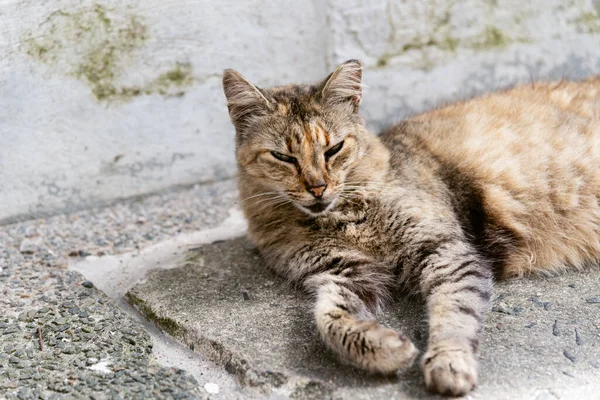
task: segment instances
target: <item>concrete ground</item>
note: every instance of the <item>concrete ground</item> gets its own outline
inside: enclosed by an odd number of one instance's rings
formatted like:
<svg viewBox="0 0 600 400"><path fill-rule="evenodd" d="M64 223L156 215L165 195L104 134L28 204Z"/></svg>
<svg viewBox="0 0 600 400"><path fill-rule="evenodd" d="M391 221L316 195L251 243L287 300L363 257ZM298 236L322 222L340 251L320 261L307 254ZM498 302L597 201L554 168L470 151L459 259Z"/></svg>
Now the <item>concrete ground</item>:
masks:
<svg viewBox="0 0 600 400"><path fill-rule="evenodd" d="M236 207L235 183L229 181L170 192L108 207L0 227L0 399L31 399L210 398L223 399L256 398L414 399L433 398L425 392L418 367L394 378L373 377L339 363L320 343L310 318L310 304L304 295L294 291L264 267L257 254L244 238L245 223ZM600 272L597 268L558 277L504 282L499 284L482 342L480 387L467 397L475 399L600 399ZM420 303L400 297L381 318L382 322L407 334L423 350L426 328Z"/></svg>

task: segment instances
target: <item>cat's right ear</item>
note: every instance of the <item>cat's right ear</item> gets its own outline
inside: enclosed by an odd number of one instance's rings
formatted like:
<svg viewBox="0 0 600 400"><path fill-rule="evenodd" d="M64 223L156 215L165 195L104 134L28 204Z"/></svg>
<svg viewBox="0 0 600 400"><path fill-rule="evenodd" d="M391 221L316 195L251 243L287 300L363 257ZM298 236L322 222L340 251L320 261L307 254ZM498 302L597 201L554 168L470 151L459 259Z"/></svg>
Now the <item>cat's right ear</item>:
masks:
<svg viewBox="0 0 600 400"><path fill-rule="evenodd" d="M270 110L269 102L256 86L253 85L237 71L230 69L226 69L223 74L223 87L226 98L229 112L231 119L236 128L241 128L248 125L252 118L258 116L264 115Z"/></svg>
<svg viewBox="0 0 600 400"><path fill-rule="evenodd" d="M362 98L362 72L363 66L361 61L353 59L346 62L338 66L334 72L326 79L321 90L321 94L325 104L332 105L350 105L353 112L357 112Z"/></svg>

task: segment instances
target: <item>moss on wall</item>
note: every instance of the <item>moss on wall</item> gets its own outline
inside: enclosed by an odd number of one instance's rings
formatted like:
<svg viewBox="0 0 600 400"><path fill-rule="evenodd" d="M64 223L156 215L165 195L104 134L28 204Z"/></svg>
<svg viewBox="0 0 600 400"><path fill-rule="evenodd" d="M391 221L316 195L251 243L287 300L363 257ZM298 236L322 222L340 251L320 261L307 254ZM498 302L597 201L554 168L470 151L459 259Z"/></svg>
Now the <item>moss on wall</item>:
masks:
<svg viewBox="0 0 600 400"><path fill-rule="evenodd" d="M191 86L195 81L191 64L174 63L169 69L156 77L138 85L122 83L128 69L135 68L139 49L148 41L148 28L141 18L130 13L96 4L90 7L74 10L59 10L52 13L34 30L27 33L24 43L28 43L24 51L33 59L50 67L51 72L75 77L88 85L94 98L100 102L119 102L128 101L137 96L155 94L170 96L183 94L185 88Z"/></svg>
<svg viewBox="0 0 600 400"><path fill-rule="evenodd" d="M483 50L491 49L496 48L503 48L511 43L511 39L507 36L498 28L494 26L487 26L481 34L479 38L475 39L474 43L472 45L473 48Z"/></svg>
<svg viewBox="0 0 600 400"><path fill-rule="evenodd" d="M596 12L584 12L574 21L577 26L578 30L582 33L600 33L600 13Z"/></svg>
<svg viewBox="0 0 600 400"><path fill-rule="evenodd" d="M170 93L171 90L178 88L182 89L192 84L195 80L192 74L192 66L188 62L183 64L177 64L172 68L166 72L160 75L148 85L147 90L165 95Z"/></svg>

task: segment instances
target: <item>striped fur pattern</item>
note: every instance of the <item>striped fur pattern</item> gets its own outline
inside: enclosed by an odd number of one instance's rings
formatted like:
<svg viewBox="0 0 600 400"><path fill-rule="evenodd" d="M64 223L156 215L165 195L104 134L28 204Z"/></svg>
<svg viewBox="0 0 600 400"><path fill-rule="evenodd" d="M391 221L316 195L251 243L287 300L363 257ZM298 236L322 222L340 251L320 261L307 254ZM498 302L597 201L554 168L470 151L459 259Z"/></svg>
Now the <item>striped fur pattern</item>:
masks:
<svg viewBox="0 0 600 400"><path fill-rule="evenodd" d="M361 96L361 63L352 59L338 67L327 79L315 85L297 85L264 89L256 88L234 70L224 71L224 88L236 134L240 192L252 239L271 268L314 295L316 327L326 344L345 361L371 372L389 374L409 367L418 354L410 339L376 322L376 311L389 300L390 292L400 286L425 296L429 327L428 346L421 360L426 386L433 392L454 395L467 394L477 383L477 352L495 277L557 271L567 266L578 267L597 261L600 249L600 81L543 83L519 87L411 117L377 136L368 132L358 112Z"/></svg>

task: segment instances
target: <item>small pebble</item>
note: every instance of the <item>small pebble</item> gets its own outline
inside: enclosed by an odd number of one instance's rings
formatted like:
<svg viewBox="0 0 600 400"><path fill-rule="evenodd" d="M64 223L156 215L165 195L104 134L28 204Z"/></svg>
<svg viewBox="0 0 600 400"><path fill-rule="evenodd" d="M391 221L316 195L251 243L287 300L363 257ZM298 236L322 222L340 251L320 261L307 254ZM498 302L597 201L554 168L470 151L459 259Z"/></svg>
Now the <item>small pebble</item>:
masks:
<svg viewBox="0 0 600 400"><path fill-rule="evenodd" d="M247 292L245 291L243 291L242 294L243 300L248 301L250 298Z"/></svg>
<svg viewBox="0 0 600 400"><path fill-rule="evenodd" d="M533 295L530 299L531 302L535 305L542 306L542 302L540 301L538 297L534 296Z"/></svg>
<svg viewBox="0 0 600 400"><path fill-rule="evenodd" d="M75 251L71 251L68 255L70 257L87 257L87 256L91 255L91 253L85 250L73 250Z"/></svg>
<svg viewBox="0 0 600 400"><path fill-rule="evenodd" d="M127 336L124 335L123 338L125 341L132 345L135 345L136 343L135 339L133 337Z"/></svg>
<svg viewBox="0 0 600 400"><path fill-rule="evenodd" d="M576 344L580 346L584 344L584 342L582 336L581 336L579 331L576 327L575 332L575 336Z"/></svg>
<svg viewBox="0 0 600 400"><path fill-rule="evenodd" d="M525 324L525 328L532 328L536 326L538 324L535 322L532 322L528 323L526 326Z"/></svg>
<svg viewBox="0 0 600 400"><path fill-rule="evenodd" d="M592 297L594 298L590 298L586 299L586 302L592 304L600 304L600 297Z"/></svg>
<svg viewBox="0 0 600 400"><path fill-rule="evenodd" d="M218 384L209 382L204 385L205 390L210 394L214 394L214 395L218 394L220 389Z"/></svg>
<svg viewBox="0 0 600 400"><path fill-rule="evenodd" d="M524 309L521 307L511 307L493 306L492 311L509 315L519 316L518 315L522 314L522 313Z"/></svg>
<svg viewBox="0 0 600 400"><path fill-rule="evenodd" d="M561 331L559 327L558 320L555 320L555 321L552 328L552 332L554 336L559 336L561 335Z"/></svg>
<svg viewBox="0 0 600 400"><path fill-rule="evenodd" d="M90 366L95 364L99 361L95 358L87 358L85 362L87 366Z"/></svg>
<svg viewBox="0 0 600 400"><path fill-rule="evenodd" d="M18 399L23 400L27 400L32 398L32 393L26 388L21 388L17 393L17 395Z"/></svg>
<svg viewBox="0 0 600 400"><path fill-rule="evenodd" d="M552 307L552 303L550 302L545 302L541 301L538 297L534 296L533 295L530 299L535 306L541 307L545 309L546 310L550 310Z"/></svg>
<svg viewBox="0 0 600 400"><path fill-rule="evenodd" d="M576 362L578 357L566 350L564 350L562 354L572 362Z"/></svg>
<svg viewBox="0 0 600 400"><path fill-rule="evenodd" d="M41 249L42 239L38 237L34 239L27 238L23 239L23 240L20 245L19 250L22 254L33 254L37 252Z"/></svg>
<svg viewBox="0 0 600 400"><path fill-rule="evenodd" d="M66 308L70 308L75 307L75 303L72 301L67 301L62 304L62 307Z"/></svg>
<svg viewBox="0 0 600 400"><path fill-rule="evenodd" d="M84 281L82 284L83 287L88 288L93 288L94 286L92 282L90 281Z"/></svg>

